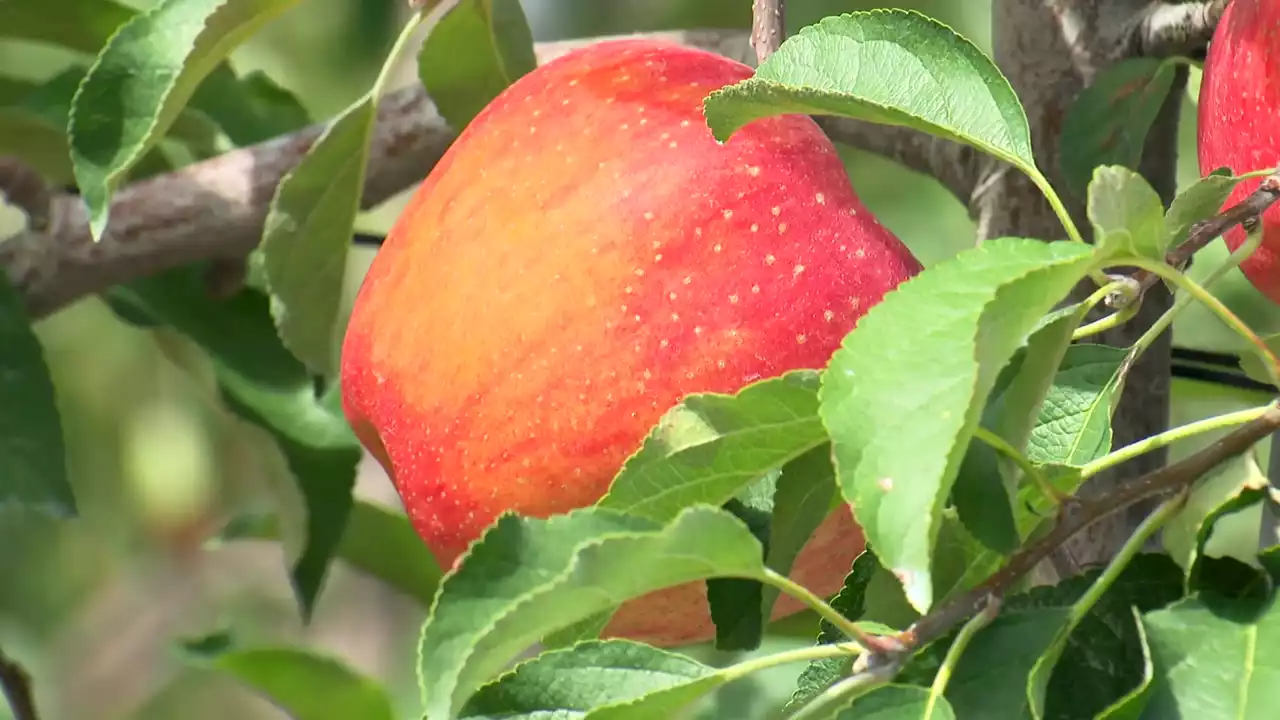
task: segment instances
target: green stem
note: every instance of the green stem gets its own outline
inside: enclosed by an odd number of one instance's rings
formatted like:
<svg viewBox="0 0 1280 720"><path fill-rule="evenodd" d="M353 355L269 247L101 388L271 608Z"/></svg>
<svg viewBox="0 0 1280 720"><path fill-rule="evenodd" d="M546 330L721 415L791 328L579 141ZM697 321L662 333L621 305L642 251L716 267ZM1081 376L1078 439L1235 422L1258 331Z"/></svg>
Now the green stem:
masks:
<svg viewBox="0 0 1280 720"><path fill-rule="evenodd" d="M1014 462L1023 473L1049 498L1059 503L1066 497L1052 485L1042 471L1037 467L1024 455L1003 438L978 425L975 431L974 437Z"/></svg>
<svg viewBox="0 0 1280 720"><path fill-rule="evenodd" d="M965 649L975 635L994 620L997 615L998 604L992 601L981 611L968 620L962 627L949 649L932 683L923 718L927 719L932 717L938 699L942 697L949 681Z"/></svg>
<svg viewBox="0 0 1280 720"><path fill-rule="evenodd" d="M1094 335L1124 324L1133 318L1141 307L1141 298L1140 296L1117 311L1105 317L1086 325L1079 327L1073 332L1072 339L1074 341ZM1114 281L1098 289L1085 300L1084 304L1091 310L1099 304L1118 288L1124 286L1124 282Z"/></svg>
<svg viewBox="0 0 1280 720"><path fill-rule="evenodd" d="M1154 261L1144 258L1128 258L1124 262L1148 271L1173 284L1189 296L1204 305L1229 327L1253 346L1262 359L1267 369L1269 378L1273 384L1280 385L1280 363L1273 352L1258 335L1220 300L1187 276L1162 261Z"/></svg>
<svg viewBox="0 0 1280 720"><path fill-rule="evenodd" d="M1182 508L1190 489L1189 486L1164 502L1144 520L1113 558L1106 568L1069 610L1066 625L1060 630L1051 647L1059 645L1059 639L1068 636L1114 583L1134 557L1140 552L1152 535L1157 531Z"/></svg>
<svg viewBox="0 0 1280 720"><path fill-rule="evenodd" d="M425 14L421 9L413 13L405 24L386 58L382 67L370 90L370 95L374 98L380 97L385 90L396 62L416 30L424 20Z"/></svg>
<svg viewBox="0 0 1280 720"><path fill-rule="evenodd" d="M855 657L863 651L856 643L842 643L840 644L821 644L758 657L723 668L720 672L730 682L750 675L759 671L786 664L842 657Z"/></svg>
<svg viewBox="0 0 1280 720"><path fill-rule="evenodd" d="M864 648L878 651L882 649L883 644L859 628L851 621L810 590L769 568L765 568L762 580L797 599L816 612L839 630L847 637L853 640Z"/></svg>
<svg viewBox="0 0 1280 720"><path fill-rule="evenodd" d="M857 698L886 683L892 678L885 673L874 671L863 671L850 676L832 685L816 697L795 714L789 720L827 720L836 716L838 710L846 708Z"/></svg>
<svg viewBox="0 0 1280 720"><path fill-rule="evenodd" d="M1266 413L1273 405L1268 405L1229 413L1201 420L1166 431L1131 444L1117 450L1082 467L1081 472L1085 479L1141 455L1167 446L1184 439L1206 432L1228 428L1246 423L1256 419Z"/></svg>
<svg viewBox="0 0 1280 720"><path fill-rule="evenodd" d="M1035 185L1039 188L1063 226L1070 241L1084 244L1085 240L1074 222L1061 198L1048 180L1038 169L1032 168L1028 175ZM1090 270L1090 276L1100 288L1107 285L1112 281L1100 269Z"/></svg>
<svg viewBox="0 0 1280 720"><path fill-rule="evenodd" d="M1192 303L1195 297L1187 292L1175 297L1173 303L1131 347L1127 363L1131 366L1173 322L1177 315ZM1229 255L1226 261L1207 276L1202 287L1209 287L1231 270L1236 268L1261 245L1262 233L1248 235L1246 242Z"/></svg>

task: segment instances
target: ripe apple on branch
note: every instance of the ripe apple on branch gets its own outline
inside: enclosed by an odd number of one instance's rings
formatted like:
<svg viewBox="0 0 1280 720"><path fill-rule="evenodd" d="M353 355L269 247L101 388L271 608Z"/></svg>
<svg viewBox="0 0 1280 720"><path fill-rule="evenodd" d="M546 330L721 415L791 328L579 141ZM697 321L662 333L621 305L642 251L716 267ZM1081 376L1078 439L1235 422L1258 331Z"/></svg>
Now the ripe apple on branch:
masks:
<svg viewBox="0 0 1280 720"><path fill-rule="evenodd" d="M537 44L517 0L418 1L375 81L346 111L316 126L291 94L227 65L227 55L290 2L164 0L78 30L100 47L88 71L38 88L37 101L76 85L50 174L77 187L53 193L29 148L0 161L0 188L26 212L28 227L0 248L0 505L74 511L53 384L32 321L77 297L101 292L118 319L208 354L197 375L223 409L267 434L302 502L229 522L218 539L289 540L289 578L303 623L309 623L330 566L341 560L420 602L415 718L681 717L737 681L783 665L804 667L784 697L755 709L785 718L1188 717L1245 717L1280 701L1268 676L1280 631L1280 540L1262 531L1280 496L1259 460L1259 442L1280 430L1280 343L1252 323L1279 318L1276 111L1280 5L1256 0L1186 2L994 0L991 55L948 25L918 12L887 8L826 17L787 37L781 1L753 0L750 68L746 32L694 32ZM353 669L306 648L264 647L238 627L183 646L301 718L395 718L391 696ZM976 233L925 265L855 192L833 139L930 174L969 208ZM1191 304L1228 330L1261 398L1182 424L1168 421L1168 330ZM358 212L418 183L361 282L348 323L340 301ZM1196 134L1204 177L1175 192L1176 95L1210 35ZM403 507L380 507L352 492L364 452L382 464ZM0 685L21 720L36 718L30 674L0 651ZM420 86L388 90L393 66L431 12L436 20L418 57ZM0 32L57 33L43 6L0 5ZM1238 266L1269 300L1245 315L1226 283ZM5 107L4 95L26 87L0 72L0 132L33 106ZM1224 234L1231 256L1188 261ZM184 523L183 561L208 552Z"/></svg>
<svg viewBox="0 0 1280 720"><path fill-rule="evenodd" d="M505 510L542 517L595 503L651 427L684 396L698 392L735 392L750 382L800 368L821 368L859 318L889 290L921 269L915 258L860 202L830 141L808 116L784 116L752 124L723 145L714 139L701 114L707 93L752 75L749 67L705 51L644 40L602 42L542 66L511 85L470 123L407 205L366 274L346 334L342 356L344 407L356 432L387 469L417 530L446 568ZM670 645L706 640L715 633L701 587L681 586L633 601L619 610L604 633ZM795 562L792 577L822 596L837 591L864 542L843 506L820 527ZM782 598L774 618L801 610L798 601Z"/></svg>

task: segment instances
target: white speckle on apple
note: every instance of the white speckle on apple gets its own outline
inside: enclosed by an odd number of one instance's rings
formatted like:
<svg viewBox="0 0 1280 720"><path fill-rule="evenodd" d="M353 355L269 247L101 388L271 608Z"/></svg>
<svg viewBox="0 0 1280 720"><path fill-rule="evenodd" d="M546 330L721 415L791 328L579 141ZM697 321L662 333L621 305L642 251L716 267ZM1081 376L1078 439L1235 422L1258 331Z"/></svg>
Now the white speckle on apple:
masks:
<svg viewBox="0 0 1280 720"><path fill-rule="evenodd" d="M835 313L831 310L825 310L823 314L824 320L828 322L832 321L835 315Z"/></svg>
<svg viewBox="0 0 1280 720"><path fill-rule="evenodd" d="M654 213L647 211L643 213L644 220L651 221L654 219Z"/></svg>
<svg viewBox="0 0 1280 720"><path fill-rule="evenodd" d="M815 194L815 201L820 205L825 205L825 194L820 192Z"/></svg>
<svg viewBox="0 0 1280 720"><path fill-rule="evenodd" d="M787 223L783 222L778 224L778 233L782 234L787 232L788 227Z"/></svg>
<svg viewBox="0 0 1280 720"><path fill-rule="evenodd" d="M771 209L772 215L776 217L780 215L781 210L780 206L775 205Z"/></svg>
<svg viewBox="0 0 1280 720"><path fill-rule="evenodd" d="M716 243L713 247L713 252L718 253L722 252L722 246L720 243Z"/></svg>
<svg viewBox="0 0 1280 720"><path fill-rule="evenodd" d="M798 276L805 271L805 266L801 264L796 264L793 268L792 272L793 276Z"/></svg>
<svg viewBox="0 0 1280 720"><path fill-rule="evenodd" d="M776 261L776 257L772 254L767 254L764 259L766 266L772 266Z"/></svg>
<svg viewBox="0 0 1280 720"><path fill-rule="evenodd" d="M754 233L758 231L759 229L759 225L753 222L750 226L750 231Z"/></svg>
<svg viewBox="0 0 1280 720"><path fill-rule="evenodd" d="M732 294L728 296L730 304L737 304L741 298L736 294Z"/></svg>
<svg viewBox="0 0 1280 720"><path fill-rule="evenodd" d="M805 334L797 334L796 339L797 344L804 344L807 339Z"/></svg>
<svg viewBox="0 0 1280 720"><path fill-rule="evenodd" d="M757 284L753 284L751 291L754 294L759 294L760 292L760 286Z"/></svg>
<svg viewBox="0 0 1280 720"><path fill-rule="evenodd" d="M681 282L685 285L690 285L692 281L692 277L690 276L685 276Z"/></svg>
<svg viewBox="0 0 1280 720"><path fill-rule="evenodd" d="M761 172L761 168L758 166L748 166L747 170L749 175L753 177L759 176Z"/></svg>
<svg viewBox="0 0 1280 720"><path fill-rule="evenodd" d="M727 209L722 212L723 219L728 220L733 217L733 211L728 209Z"/></svg>

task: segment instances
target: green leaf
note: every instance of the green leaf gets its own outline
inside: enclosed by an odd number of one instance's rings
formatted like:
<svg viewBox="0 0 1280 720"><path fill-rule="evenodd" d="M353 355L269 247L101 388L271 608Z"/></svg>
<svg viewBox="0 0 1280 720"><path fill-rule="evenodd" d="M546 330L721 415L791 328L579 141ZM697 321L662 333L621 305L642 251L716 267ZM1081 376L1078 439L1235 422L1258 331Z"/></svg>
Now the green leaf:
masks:
<svg viewBox="0 0 1280 720"><path fill-rule="evenodd" d="M202 113L218 126L235 145L242 147L254 144L297 130L312 123L308 111L295 96L261 71L254 71L238 78L229 66L223 65L214 70L199 86L190 100L189 109Z"/></svg>
<svg viewBox="0 0 1280 720"><path fill-rule="evenodd" d="M714 648L721 651L739 651L746 652L758 649L763 639L765 623L764 602L764 588L758 580L733 577L725 578L710 578L705 581L709 612L715 628ZM764 557L768 556L771 519L780 472L770 473L722 506L746 525L754 537L761 544Z"/></svg>
<svg viewBox="0 0 1280 720"><path fill-rule="evenodd" d="M342 538L352 499L356 468L363 451L339 410L323 404L306 369L282 345L271 322L266 296L247 286L230 299L215 302L204 293L199 266L188 266L109 290L107 301L126 320L172 326L210 353L224 401L234 412L271 434L280 448L302 494L306 515L301 544L290 574L304 618L309 618L329 563Z"/></svg>
<svg viewBox="0 0 1280 720"><path fill-rule="evenodd" d="M1165 216L1166 232L1175 246L1185 241L1194 224L1218 214L1230 194L1242 179L1232 175L1229 168L1218 168L1194 183L1175 197Z"/></svg>
<svg viewBox="0 0 1280 720"><path fill-rule="evenodd" d="M832 359L820 391L820 415L831 436L836 469L843 492L881 561L898 576L913 607L924 613L934 601L930 563L943 509L986 400L1002 368L1046 313L1093 267L1093 248L1077 243L1004 238L991 240L931 268L899 286L863 316Z"/></svg>
<svg viewBox="0 0 1280 720"><path fill-rule="evenodd" d="M376 117L376 99L371 94L350 107L329 126L294 169L282 179L271 202L259 249L273 316L284 345L316 373L328 376L336 371L342 291L351 236L363 189L369 140Z"/></svg>
<svg viewBox="0 0 1280 720"><path fill-rule="evenodd" d="M891 684L876 689L858 698L836 716L836 720L955 720L956 716L955 712L945 698L937 698L929 712L929 700L930 692L928 688L898 684Z"/></svg>
<svg viewBox="0 0 1280 720"><path fill-rule="evenodd" d="M1231 511L1247 504L1257 503L1261 498L1262 491L1269 487L1269 480L1259 465L1253 451L1231 458L1216 467L1196 483L1182 509L1167 522L1161 533L1162 546L1188 573L1195 565L1218 520ZM1243 562L1256 563L1259 524L1255 522L1248 533L1248 545L1231 554Z"/></svg>
<svg viewBox="0 0 1280 720"><path fill-rule="evenodd" d="M208 663L211 667L236 678L265 697L295 720L395 720L395 715L391 700L379 685L337 660L297 648L279 647L230 651L217 656Z"/></svg>
<svg viewBox="0 0 1280 720"><path fill-rule="evenodd" d="M775 485L765 558L765 565L781 575L789 575L798 555L818 527L835 511L848 512L847 508L841 508L842 503L835 480L829 446L825 445L811 450L785 466ZM762 617L769 618L780 592L775 586L764 586L762 602Z"/></svg>
<svg viewBox="0 0 1280 720"><path fill-rule="evenodd" d="M1127 349L1095 344L1072 345L1067 351L1042 406L1028 442L1027 455L1033 462L1080 467L1109 453L1112 441L1111 412L1119 385L1119 370L1127 353Z"/></svg>
<svg viewBox="0 0 1280 720"><path fill-rule="evenodd" d="M547 652L521 664L495 681L481 688L465 705L459 718L502 718L511 720L556 717L588 718L592 720L644 720L661 717L677 717L680 710L734 678L733 667L717 670L679 654L624 640L589 641L570 649Z"/></svg>
<svg viewBox="0 0 1280 720"><path fill-rule="evenodd" d="M39 510L61 517L75 516L77 512L75 499L67 474L63 431L50 372L45 363L43 350L26 313L22 298L6 277L0 274L0 509L15 505Z"/></svg>
<svg viewBox="0 0 1280 720"><path fill-rule="evenodd" d="M362 456L362 449L342 417L321 406L310 382L291 389L268 387L245 380L229 370L218 373L224 402L238 414L270 433L279 447L301 491L306 511L305 544L293 562L291 580L304 620L310 619L329 567L342 539L352 506L357 467Z"/></svg>
<svg viewBox="0 0 1280 720"><path fill-rule="evenodd" d="M1108 65L1095 76L1093 83L1079 94L1064 116L1060 140L1060 166L1067 189L1077 197L1084 198L1096 166L1115 165L1135 170L1140 163L1147 136L1171 88L1175 75L1176 61L1147 58L1133 58Z"/></svg>
<svg viewBox="0 0 1280 720"><path fill-rule="evenodd" d="M129 170L166 133L202 80L255 31L293 5L296 0L163 0L148 10L132 18L115 33L97 56L74 99L69 128L72 159L80 192L87 206L93 238L100 239L108 220L111 195Z"/></svg>
<svg viewBox="0 0 1280 720"><path fill-rule="evenodd" d="M1085 615L1063 644L1060 658L1049 679L1045 710L1052 719L1090 718L1115 699L1127 694L1140 683L1143 649L1134 613L1162 607L1181 596L1182 572L1164 555L1149 554L1136 557L1097 604ZM1042 653L1053 644L1072 604L1088 589L1101 570L1094 570L1052 586L1038 586L1026 592L1007 596L999 617L975 636L955 668L945 694L961 718L1006 719L1022 720L1032 715L1026 682ZM898 681L929 685L959 630L954 630L913 658L899 675Z"/></svg>
<svg viewBox="0 0 1280 720"><path fill-rule="evenodd" d="M834 478L829 445L824 444L811 450L742 491L723 506L745 522L764 547L765 565L780 575L788 576L800 552L818 527L842 505ZM715 647L720 650L754 650L758 648L780 591L775 586L763 586L759 581L739 578L714 578L706 581L711 614L717 630Z"/></svg>
<svg viewBox="0 0 1280 720"><path fill-rule="evenodd" d="M827 442L827 435L817 414L819 374L807 370L797 371L749 385L733 395L705 393L686 396L682 403L666 413L646 438L640 450L627 460L607 493L596 505L664 522L694 503L721 505L770 472Z"/></svg>
<svg viewBox="0 0 1280 720"><path fill-rule="evenodd" d="M1087 312L1087 307L1079 305L1071 313L1056 313L1047 322L1043 321L1000 374L982 415L981 425L1008 443L1010 447L1024 454L1041 406L1052 385L1055 374L1071 342L1072 333ZM952 491L952 500L968 532L988 547L1003 553L1012 552L1021 542L1014 505L1019 487L1027 481L1017 463L997 451L985 442L975 439L968 447Z"/></svg>
<svg viewBox="0 0 1280 720"><path fill-rule="evenodd" d="M415 599L425 606L430 606L442 576L441 569L404 514L378 504L357 499L352 507L335 554L337 558ZM220 537L224 540L280 540L282 531L281 518L274 514L242 516L229 523Z"/></svg>
<svg viewBox="0 0 1280 720"><path fill-rule="evenodd" d="M466 701L519 653L548 634L659 589L711 577L765 578L761 546L744 524L723 509L695 505L665 524L593 506L543 520L505 514L468 550L460 566L445 576L422 632L418 671L427 717L453 717Z"/></svg>
<svg viewBox="0 0 1280 720"><path fill-rule="evenodd" d="M1126 255L1162 260L1169 245L1169 238L1165 225L1163 204L1155 191L1140 174L1116 165L1096 168L1088 190L1087 212L1094 229L1094 242L1107 256Z"/></svg>
<svg viewBox="0 0 1280 720"><path fill-rule="evenodd" d="M97 53L117 28L134 16L135 10L112 0L6 0L0 3L0 37L30 40L58 45L84 53Z"/></svg>
<svg viewBox="0 0 1280 720"><path fill-rule="evenodd" d="M1154 673L1150 651L1140 613L1135 608L1133 612L1142 656L1142 674L1137 683L1129 692L1122 696L1098 714L1097 720L1140 720L1147 704Z"/></svg>
<svg viewBox="0 0 1280 720"><path fill-rule="evenodd" d="M855 621L863 617L865 610L867 593L872 579L881 567L874 553L868 548L855 561L840 591L830 602L831 607L850 620ZM839 679L848 674L853 662L852 658L829 658L811 661L798 677L796 689L785 707L785 713L793 713ZM846 640L841 631L824 618L820 623L817 645L838 643Z"/></svg>
<svg viewBox="0 0 1280 720"><path fill-rule="evenodd" d="M228 299L215 301L206 292L202 273L206 270L204 264L193 264L137 280L127 285L115 286L104 293L107 303L117 315L134 324L171 326L209 352L216 364L258 384L290 390L311 380L301 363L283 347L272 324L266 295L247 287Z"/></svg>
<svg viewBox="0 0 1280 720"><path fill-rule="evenodd" d="M1137 556L1090 609L1071 607L1066 620L1030 671L1025 686L1033 717L1051 717L1067 708L1092 714L1132 690L1141 678L1141 659L1145 654L1136 626L1132 625L1132 609L1148 612L1173 602L1182 595L1181 573L1166 555L1147 554ZM1075 606L1100 574L1101 570L1060 583L1057 587L1029 592L1029 602L1037 605Z"/></svg>
<svg viewBox="0 0 1280 720"><path fill-rule="evenodd" d="M1028 712L1024 680L1038 658L1049 646L1067 616L1066 607L1040 607L1004 611L990 625L975 636L956 667L945 694L960 717L988 720L1023 720Z"/></svg>
<svg viewBox="0 0 1280 720"><path fill-rule="evenodd" d="M972 43L941 23L913 11L875 10L828 17L785 40L779 49L759 66L754 77L715 91L705 101L705 116L716 138L723 142L748 122L784 114L837 115L883 124L910 127L976 147L1038 178L1026 115L1013 89L994 63Z"/></svg>
<svg viewBox="0 0 1280 720"><path fill-rule="evenodd" d="M1280 610L1274 598L1259 610L1256 601L1210 601L1202 595L1189 598L1143 617L1155 671L1145 717L1160 718L1239 718L1243 720L1264 720L1274 717L1280 698L1280 685L1275 681L1280 672Z"/></svg>
<svg viewBox="0 0 1280 720"><path fill-rule="evenodd" d="M461 0L443 16L422 45L418 58L419 76L426 90L449 125L460 131L502 91L537 65L532 34L518 0Z"/></svg>

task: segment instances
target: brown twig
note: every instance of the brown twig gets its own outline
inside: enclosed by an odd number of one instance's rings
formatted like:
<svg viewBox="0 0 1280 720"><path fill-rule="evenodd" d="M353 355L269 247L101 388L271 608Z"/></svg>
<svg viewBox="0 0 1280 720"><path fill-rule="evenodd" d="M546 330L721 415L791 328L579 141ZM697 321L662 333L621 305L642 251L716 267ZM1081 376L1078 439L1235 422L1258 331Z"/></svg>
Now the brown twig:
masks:
<svg viewBox="0 0 1280 720"><path fill-rule="evenodd" d="M1242 426L1186 459L1138 477L1110 495L1087 500L1072 500L1077 511L1067 514L1062 505L1055 526L1041 538L1013 555L1005 565L981 584L932 610L899 636L905 654L909 654L942 637L954 627L984 609L992 598L1003 598L1008 589L1073 536L1107 517L1143 501L1179 491L1188 487L1223 462L1242 454L1266 436L1280 429L1280 405L1274 405L1262 416Z"/></svg>
<svg viewBox="0 0 1280 720"><path fill-rule="evenodd" d="M15 661L11 659L0 648L0 685L16 720L38 720L39 716L36 707L31 685L31 677L23 667Z"/></svg>
<svg viewBox="0 0 1280 720"><path fill-rule="evenodd" d="M753 18L751 36L751 45L755 52L758 62L762 62L780 47L785 35L785 19L784 0L753 0Z"/></svg>
<svg viewBox="0 0 1280 720"><path fill-rule="evenodd" d="M1280 199L1280 175L1270 175L1263 179L1256 190L1242 201L1211 218L1198 222L1192 226L1186 240L1173 247L1166 255L1166 263L1175 268L1184 269L1194 255L1214 240L1237 225L1255 221L1268 209ZM1149 271L1138 271L1131 276L1138 284L1137 295L1133 298L1134 302L1158 281L1158 277Z"/></svg>

